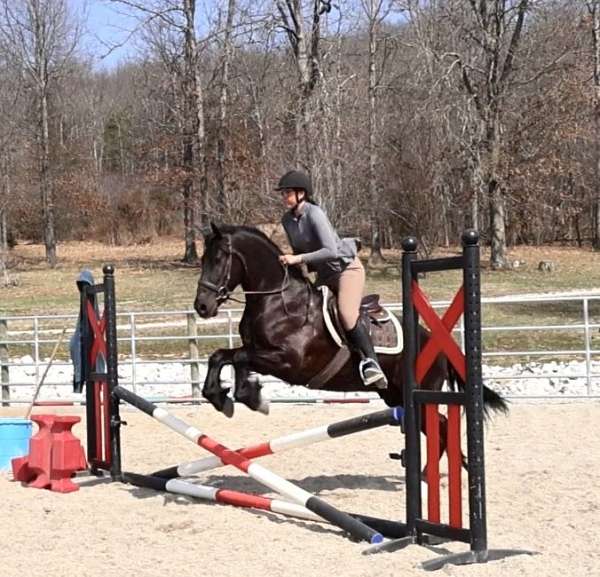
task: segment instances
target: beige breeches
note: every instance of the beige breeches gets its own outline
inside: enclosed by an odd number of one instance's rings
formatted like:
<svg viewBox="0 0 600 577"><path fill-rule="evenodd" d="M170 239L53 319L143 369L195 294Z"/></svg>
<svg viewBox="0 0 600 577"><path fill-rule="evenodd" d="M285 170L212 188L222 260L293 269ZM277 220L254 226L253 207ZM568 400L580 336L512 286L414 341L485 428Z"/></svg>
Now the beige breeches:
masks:
<svg viewBox="0 0 600 577"><path fill-rule="evenodd" d="M336 280L326 284L337 294L339 312L341 322L345 330L350 330L355 327L359 317L359 311L365 284L365 270L360 260L357 256L347 267Z"/></svg>

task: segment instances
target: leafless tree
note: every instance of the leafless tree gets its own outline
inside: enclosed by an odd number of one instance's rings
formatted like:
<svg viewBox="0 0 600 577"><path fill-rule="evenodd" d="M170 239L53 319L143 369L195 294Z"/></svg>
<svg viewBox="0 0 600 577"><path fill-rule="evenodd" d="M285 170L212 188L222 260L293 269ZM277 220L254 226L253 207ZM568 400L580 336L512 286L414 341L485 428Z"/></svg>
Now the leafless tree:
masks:
<svg viewBox="0 0 600 577"><path fill-rule="evenodd" d="M429 248L454 242L466 222L479 228L493 246L496 267L506 255L502 248L513 243L572 242L583 244L600 237L597 214L600 165L598 102L597 44L593 45L594 15L600 0L527 0L363 0L340 5L314 0L220 0L200 23L200 3L181 0L114 0L113 6L137 17L136 54L118 66L98 71L80 57L69 62L70 81L61 73L50 77L47 104L49 152L46 172L55 192L56 238L95 236L122 243L176 232L186 236L186 259L195 259L194 227L210 213L235 222L269 225L277 220L282 207L270 188L283 169L295 164L310 171L321 202L339 231L370 237L373 253L407 234L417 234ZM16 234L38 240L42 238L35 183L39 182L38 113L36 84L24 70L36 60L25 61L14 45L12 52L0 51L0 95L4 93L7 114L0 113L0 140L13 120L17 135L4 166L4 200L8 184L11 201L5 214ZM25 15L31 0L1 1L3 24L7 13ZM10 100L16 78L25 79L16 108ZM2 68L10 69L8 85Z"/></svg>
<svg viewBox="0 0 600 577"><path fill-rule="evenodd" d="M322 74L320 65L321 55L321 18L323 14L332 10L331 2L323 0L310 0L310 17L305 16L302 0L275 0L280 16L282 25L292 50L297 73L297 87L295 97L295 141L296 145L295 158L297 164L312 167L313 163L310 144L311 102ZM307 24L310 30L307 34Z"/></svg>
<svg viewBox="0 0 600 577"><path fill-rule="evenodd" d="M219 109L217 126L216 165L216 195L217 203L220 214L227 215L227 194L225 180L226 144L226 130L229 100L229 80L233 46L232 40L233 24L236 8L236 0L228 0L226 17L223 32L219 95Z"/></svg>
<svg viewBox="0 0 600 577"><path fill-rule="evenodd" d="M9 248L8 237L8 210L11 197L11 163L12 150L16 135L16 120L18 116L15 112L19 111L18 103L20 95L20 89L17 77L11 70L6 59L0 56L0 272L2 285L6 286L8 282L8 252Z"/></svg>
<svg viewBox="0 0 600 577"><path fill-rule="evenodd" d="M585 0L591 19L592 52L593 54L593 107L595 127L595 181L592 216L593 220L592 233L592 243L594 250L600 250L600 0Z"/></svg>
<svg viewBox="0 0 600 577"><path fill-rule="evenodd" d="M465 27L466 35L479 50L450 56L461 78L464 89L473 103L480 122L480 155L482 179L489 204L491 247L491 263L494 268L503 268L507 265L506 250L505 191L500 178L501 131L502 119L514 65L520 45L526 16L529 8L530 0L469 0L471 15L470 24ZM454 15L459 8L455 2L450 2L449 13Z"/></svg>
<svg viewBox="0 0 600 577"><path fill-rule="evenodd" d="M143 25L152 27L154 23L159 29L166 30L166 35L152 34L154 47L164 56L168 54L168 49L160 42L166 38L173 40L173 35L181 54L175 53L177 59L168 61L169 71L175 75L175 81L181 88L181 136L183 181L182 187L185 247L183 261L188 263L195 262L198 258L196 244L197 207L200 207L200 221L206 216L209 210L206 168L206 148L203 88L200 73L196 27L196 0L155 0L143 2L126 0L111 0L114 4L119 4L131 9L141 17Z"/></svg>
<svg viewBox="0 0 600 577"><path fill-rule="evenodd" d="M79 39L79 29L75 20L70 13L66 0L0 0L0 49L11 56L29 80L29 87L35 96L37 112L36 133L38 148L38 171L46 253L46 259L53 268L57 263L56 247L54 198L55 194L50 163L49 102L53 81L67 72Z"/></svg>
<svg viewBox="0 0 600 577"><path fill-rule="evenodd" d="M371 250L369 262L375 265L383 260L381 238L381 229L380 208L382 199L380 194L379 173L380 169L379 156L380 143L378 138L381 128L378 115L382 77L385 71L385 65L390 55L389 45L382 33L382 26L391 9L391 3L387 0L361 0L362 8L367 20L368 36L368 180L370 208Z"/></svg>

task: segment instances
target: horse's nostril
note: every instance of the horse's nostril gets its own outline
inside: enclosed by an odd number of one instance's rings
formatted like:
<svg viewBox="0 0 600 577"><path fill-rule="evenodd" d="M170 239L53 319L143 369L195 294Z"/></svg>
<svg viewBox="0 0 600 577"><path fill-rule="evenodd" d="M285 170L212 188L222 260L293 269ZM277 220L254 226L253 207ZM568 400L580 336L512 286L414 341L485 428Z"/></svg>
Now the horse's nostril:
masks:
<svg viewBox="0 0 600 577"><path fill-rule="evenodd" d="M201 316L203 316L206 312L207 308L205 304L199 301L201 300L197 299L196 300L194 304L194 307L197 313Z"/></svg>

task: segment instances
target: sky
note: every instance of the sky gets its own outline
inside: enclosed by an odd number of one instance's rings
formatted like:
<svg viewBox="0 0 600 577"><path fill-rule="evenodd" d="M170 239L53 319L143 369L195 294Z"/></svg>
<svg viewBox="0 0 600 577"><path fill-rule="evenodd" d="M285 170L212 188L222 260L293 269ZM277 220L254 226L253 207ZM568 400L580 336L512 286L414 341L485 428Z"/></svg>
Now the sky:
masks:
<svg viewBox="0 0 600 577"><path fill-rule="evenodd" d="M96 67L112 69L128 59L134 58L139 51L139 45L136 47L136 36L131 37L131 33L139 23L135 17L127 15L128 8L108 0L67 0L72 10L84 20L87 31L84 42L87 52L94 55ZM206 22L209 14L214 13L214 5L210 0L197 2L196 12L198 21Z"/></svg>
<svg viewBox="0 0 600 577"><path fill-rule="evenodd" d="M86 51L94 57L95 67L111 69L116 67L121 63L133 57L136 52L135 39L127 40L136 25L136 19L125 16L123 9L105 0L68 0L71 8L84 22L85 32L83 43Z"/></svg>
<svg viewBox="0 0 600 577"><path fill-rule="evenodd" d="M83 42L86 52L94 57L95 67L99 69L114 69L121 63L134 58L140 49L135 36L131 37L131 33L139 23L135 17L127 15L127 8L109 0L67 0L72 10L85 24L86 32ZM207 22L215 16L215 8L216 2L212 0L198 0L196 9L198 26L202 28L201 24ZM261 5L261 0L254 0L252 5L256 8ZM392 22L397 16L389 13L387 20Z"/></svg>

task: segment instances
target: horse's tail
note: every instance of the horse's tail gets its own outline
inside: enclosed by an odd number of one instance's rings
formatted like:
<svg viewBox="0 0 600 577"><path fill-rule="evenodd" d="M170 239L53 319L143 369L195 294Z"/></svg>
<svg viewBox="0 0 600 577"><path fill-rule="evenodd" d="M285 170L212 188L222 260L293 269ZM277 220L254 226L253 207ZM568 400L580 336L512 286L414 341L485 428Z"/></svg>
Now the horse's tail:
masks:
<svg viewBox="0 0 600 577"><path fill-rule="evenodd" d="M484 409L486 417L489 416L489 410L505 413L508 413L509 409L507 401L502 396L485 385L483 387ZM448 361L448 385L451 390L465 390L465 383L452 365Z"/></svg>

